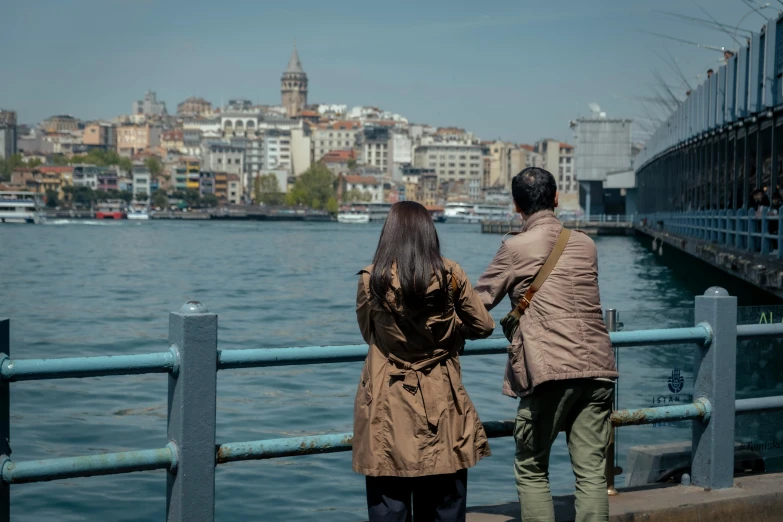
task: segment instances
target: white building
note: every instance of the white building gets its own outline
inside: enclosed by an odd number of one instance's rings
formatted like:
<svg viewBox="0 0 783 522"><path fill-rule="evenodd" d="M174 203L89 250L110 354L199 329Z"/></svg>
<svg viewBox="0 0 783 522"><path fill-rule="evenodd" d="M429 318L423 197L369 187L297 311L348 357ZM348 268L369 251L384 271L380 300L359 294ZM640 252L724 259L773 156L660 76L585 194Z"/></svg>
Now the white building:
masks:
<svg viewBox="0 0 783 522"><path fill-rule="evenodd" d="M292 172L294 176L298 176L310 168L312 161L312 152L311 154L312 142L311 137L305 133L305 128L302 126L298 128L291 130L291 146Z"/></svg>
<svg viewBox="0 0 783 522"><path fill-rule="evenodd" d="M291 139L290 132L271 130L264 132L265 165L263 170L268 171L282 169L291 172L292 162Z"/></svg>
<svg viewBox="0 0 783 522"><path fill-rule="evenodd" d="M410 164L413 160L413 142L408 134L403 132L392 132L392 159L395 164Z"/></svg>
<svg viewBox="0 0 783 522"><path fill-rule="evenodd" d="M152 91L147 91L143 100L133 102L132 107L132 116L162 116L167 114L165 102L158 102L156 98L156 93Z"/></svg>
<svg viewBox="0 0 783 522"><path fill-rule="evenodd" d="M361 192L363 196L360 200L375 203L380 203L384 202L383 182L372 176L367 176L349 175L343 177L343 198L347 194L353 191Z"/></svg>
<svg viewBox="0 0 783 522"><path fill-rule="evenodd" d="M134 199L140 201L149 199L151 188L151 174L146 167L138 165L134 165L132 175L132 190ZM141 194L141 198L137 197Z"/></svg>

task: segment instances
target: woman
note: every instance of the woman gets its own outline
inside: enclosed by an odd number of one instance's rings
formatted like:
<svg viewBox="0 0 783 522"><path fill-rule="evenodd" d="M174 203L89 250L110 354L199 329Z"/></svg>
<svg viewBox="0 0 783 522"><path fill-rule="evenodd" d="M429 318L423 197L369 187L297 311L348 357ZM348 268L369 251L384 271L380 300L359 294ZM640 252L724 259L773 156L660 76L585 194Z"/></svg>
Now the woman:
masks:
<svg viewBox="0 0 783 522"><path fill-rule="evenodd" d="M459 265L441 256L438 236L429 212L420 204L406 201L393 205L382 231L372 265L360 272L357 296L357 318L363 337L370 347L360 379L354 409L353 470L366 476L367 497L370 522L385 521L410 522L412 513L417 521L465 521L467 470L490 453L485 431L461 381L459 355L464 346L464 339L486 338L494 330L494 323Z"/></svg>

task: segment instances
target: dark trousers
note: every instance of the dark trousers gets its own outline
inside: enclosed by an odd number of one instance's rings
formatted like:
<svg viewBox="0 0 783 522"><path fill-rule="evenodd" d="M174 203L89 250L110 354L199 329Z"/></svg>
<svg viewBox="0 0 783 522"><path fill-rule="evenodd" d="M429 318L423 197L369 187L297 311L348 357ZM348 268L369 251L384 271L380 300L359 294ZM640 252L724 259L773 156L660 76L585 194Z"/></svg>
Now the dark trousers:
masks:
<svg viewBox="0 0 783 522"><path fill-rule="evenodd" d="M418 477L366 477L367 501L370 522L465 522L466 516L467 468L453 474Z"/></svg>

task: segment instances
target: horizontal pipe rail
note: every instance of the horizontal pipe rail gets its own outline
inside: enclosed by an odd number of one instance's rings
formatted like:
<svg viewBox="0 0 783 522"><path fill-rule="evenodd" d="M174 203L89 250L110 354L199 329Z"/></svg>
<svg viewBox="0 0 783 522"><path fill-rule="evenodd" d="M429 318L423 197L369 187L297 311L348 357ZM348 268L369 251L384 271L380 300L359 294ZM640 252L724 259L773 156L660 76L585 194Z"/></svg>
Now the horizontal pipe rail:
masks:
<svg viewBox="0 0 783 522"><path fill-rule="evenodd" d="M179 358L174 350L164 352L147 354L49 359L4 359L0 367L0 375L3 380L12 382L50 379L95 377L102 376L176 372ZM225 369L350 362L364 361L368 349L366 345L321 346L227 350L218 350L218 369ZM700 325L695 327L614 332L609 333L614 346L630 347L634 346L668 344L683 342L710 343L711 333L709 325ZM464 355L506 354L508 342L503 338L493 338L467 342Z"/></svg>
<svg viewBox="0 0 783 522"><path fill-rule="evenodd" d="M165 448L84 456L49 459L32 461L16 462L5 460L2 466L2 479L4 483L15 484L38 482L90 476L127 473L141 471L163 469L176 469L176 448L170 445Z"/></svg>
<svg viewBox="0 0 783 522"><path fill-rule="evenodd" d="M4 359L0 368L0 374L3 380L12 382L21 381L68 378L77 378L119 375L127 375L170 372L176 369L177 363L177 356L173 351L156 353L109 356L83 357L48 359Z"/></svg>
<svg viewBox="0 0 783 522"><path fill-rule="evenodd" d="M2 467L2 480L6 483L23 483L160 469L177 470L177 450L172 444L165 448L159 449L22 462L16 463L6 459ZM216 464L249 460L262 460L276 458L349 451L352 446L353 433L340 433L220 444L216 449ZM617 427L689 420L709 421L712 411L711 404L703 397L693 403L654 408L646 408L614 411L611 416L611 423ZM736 412L783 410L783 396L755 399L736 400ZM514 427L514 420L485 422L484 427L489 438L512 436Z"/></svg>
<svg viewBox="0 0 783 522"><path fill-rule="evenodd" d="M783 323L775 323L771 324L737 325L737 335L738 339L745 339L757 337L772 337L783 336Z"/></svg>

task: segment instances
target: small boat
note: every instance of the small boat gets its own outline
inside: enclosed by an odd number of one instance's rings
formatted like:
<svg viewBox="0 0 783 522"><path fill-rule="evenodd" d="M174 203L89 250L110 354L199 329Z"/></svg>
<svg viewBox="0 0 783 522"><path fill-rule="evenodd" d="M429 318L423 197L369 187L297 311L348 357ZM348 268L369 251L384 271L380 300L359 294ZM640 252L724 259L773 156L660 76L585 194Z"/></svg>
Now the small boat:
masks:
<svg viewBox="0 0 783 522"><path fill-rule="evenodd" d="M128 210L127 215L127 219L132 220L150 220L149 209L145 206L140 206L134 205Z"/></svg>
<svg viewBox="0 0 783 522"><path fill-rule="evenodd" d="M501 220L508 219L513 216L511 205L486 204L482 203L475 204L471 203L447 203L445 209L444 213L449 223L462 223L477 224L487 220Z"/></svg>
<svg viewBox="0 0 783 522"><path fill-rule="evenodd" d="M434 222L439 223L443 223L447 221L447 218L444 212L444 208L439 206L424 206L430 213Z"/></svg>
<svg viewBox="0 0 783 522"><path fill-rule="evenodd" d="M109 200L98 204L98 209L95 214L95 219L108 219L117 220L124 219L128 216L124 210L124 202L121 200Z"/></svg>
<svg viewBox="0 0 783 522"><path fill-rule="evenodd" d="M23 223L40 224L44 222L45 218L42 209L42 199L41 194L31 192L17 191L0 191L0 223Z"/></svg>
<svg viewBox="0 0 783 522"><path fill-rule="evenodd" d="M346 207L339 210L337 217L337 221L340 223L352 223L350 224L366 223L370 222L370 211L364 207L355 207Z"/></svg>

